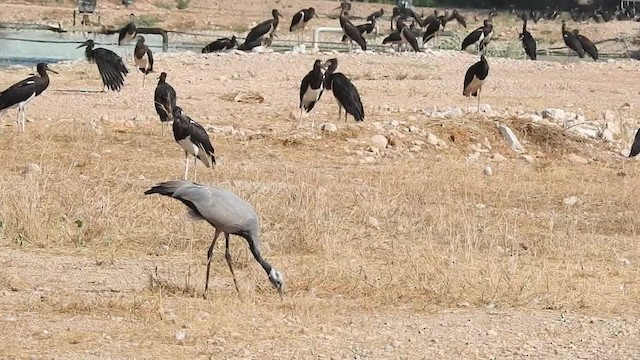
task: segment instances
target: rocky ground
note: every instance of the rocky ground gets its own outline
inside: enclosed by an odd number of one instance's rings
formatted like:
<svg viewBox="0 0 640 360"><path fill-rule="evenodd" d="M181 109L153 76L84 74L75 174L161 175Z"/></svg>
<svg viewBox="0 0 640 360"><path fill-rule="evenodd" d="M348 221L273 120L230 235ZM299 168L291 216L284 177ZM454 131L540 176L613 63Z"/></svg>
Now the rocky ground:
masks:
<svg viewBox="0 0 640 360"><path fill-rule="evenodd" d="M422 54L249 53L201 54L157 54L156 70L168 72L168 81L177 91L180 106L209 131L219 161L214 171L198 170L198 181L221 185L248 199L260 213L264 256L286 274L287 294L281 302L240 239L232 239L232 252L241 292L237 295L219 247L213 262L210 297L203 301L205 255L212 231L206 224L189 222L180 203L141 195L153 183L182 176L183 155L170 135L162 137L152 101L157 73L149 75L144 89L140 75L131 72L121 93L103 93L95 65L80 61L55 64L49 89L28 106L27 135L17 136L13 121L15 110L3 115L0 188L0 342L2 357L13 358L391 358L559 358L631 359L637 357L639 280L637 162L625 158L638 125L637 63L629 60L537 62L489 57L490 75L482 93L480 111L462 96L462 78L477 56L450 51L427 51ZM364 123L337 121L337 106L329 92L299 126L298 86L315 59L335 58L360 91L366 114ZM0 72L2 88L24 78L33 70L15 67Z"/></svg>

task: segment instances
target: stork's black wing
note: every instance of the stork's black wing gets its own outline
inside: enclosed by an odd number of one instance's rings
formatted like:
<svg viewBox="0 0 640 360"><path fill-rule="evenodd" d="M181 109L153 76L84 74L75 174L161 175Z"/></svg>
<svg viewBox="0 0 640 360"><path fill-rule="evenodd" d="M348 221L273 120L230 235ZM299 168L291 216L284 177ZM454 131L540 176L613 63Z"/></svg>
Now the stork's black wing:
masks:
<svg viewBox="0 0 640 360"><path fill-rule="evenodd" d="M366 50L366 41L359 31L357 27L353 25L350 21L347 20L343 21L343 16L340 19L341 26L346 36L356 42L360 46L362 50Z"/></svg>
<svg viewBox="0 0 640 360"><path fill-rule="evenodd" d="M215 151L210 141L210 139L205 129L198 123L194 120L187 116L183 116L189 121L189 133L191 136L191 141L203 150L204 150L204 154L198 156L202 162L206 164L211 163L216 164L214 153ZM207 157L211 158L211 162L210 162L205 158Z"/></svg>
<svg viewBox="0 0 640 360"><path fill-rule="evenodd" d="M415 52L421 52L414 34L413 33L408 27L403 27L401 30L401 34L404 38L410 45Z"/></svg>
<svg viewBox="0 0 640 360"><path fill-rule="evenodd" d="M483 33L483 27L479 27L466 36L463 41L461 50L464 50L469 46L479 41L480 37Z"/></svg>
<svg viewBox="0 0 640 360"><path fill-rule="evenodd" d="M470 66L467 71L465 75L463 87L463 93L464 95L464 91L471 83L476 73L479 66L480 62L477 62Z"/></svg>
<svg viewBox="0 0 640 360"><path fill-rule="evenodd" d="M435 36L436 32L440 29L440 23L439 19L436 18L430 22L429 23L425 32L423 35L423 43L426 43Z"/></svg>
<svg viewBox="0 0 640 360"><path fill-rule="evenodd" d="M383 39L383 44L391 43L395 43L401 41L402 39L400 33L401 32L395 32L388 35L388 36Z"/></svg>
<svg viewBox="0 0 640 360"><path fill-rule="evenodd" d="M640 128L636 133L635 138L630 151L629 157L633 157L638 155L639 153L640 155Z"/></svg>
<svg viewBox="0 0 640 360"><path fill-rule="evenodd" d="M461 25L465 28L466 28L466 21L464 17L460 14L457 12L452 13L447 20L448 21L454 20L454 19Z"/></svg>
<svg viewBox="0 0 640 360"><path fill-rule="evenodd" d="M226 49L226 47L230 44L231 40L230 38L221 38L212 42L206 46L202 49L202 53L207 53L214 52Z"/></svg>
<svg viewBox="0 0 640 360"><path fill-rule="evenodd" d="M357 121L363 121L365 116L363 106L357 89L348 78L341 73L336 73L332 75L332 90L335 97L345 109L347 113L352 114Z"/></svg>
<svg viewBox="0 0 640 360"><path fill-rule="evenodd" d="M146 74L148 74L152 72L154 72L153 67L153 65L154 61L152 52L150 48L148 46L146 52L147 53L148 61L148 69L146 72Z"/></svg>
<svg viewBox="0 0 640 360"><path fill-rule="evenodd" d="M537 54L536 55L537 49L537 45L535 40L528 31L524 33L523 34L522 42L526 53L530 58L532 60L536 60Z"/></svg>
<svg viewBox="0 0 640 360"><path fill-rule="evenodd" d="M564 32L566 33L563 33L563 39L567 47L568 47L576 52L580 58L583 58L585 52L582 46L576 37L572 34L568 32Z"/></svg>
<svg viewBox="0 0 640 360"><path fill-rule="evenodd" d="M32 76L21 81L11 86L5 90L0 93L0 110L5 109L24 101L30 98L36 92L36 88L35 81L37 77L36 76Z"/></svg>
<svg viewBox="0 0 640 360"><path fill-rule="evenodd" d="M167 122L172 120L173 109L176 107L176 93L172 86L166 83L158 85L155 90L154 99L155 107L156 111L160 118L161 122Z"/></svg>
<svg viewBox="0 0 640 360"><path fill-rule="evenodd" d="M128 72L128 71L121 58L121 57L112 51L104 48L94 49L94 59L96 63L104 85L112 91L120 91L124 84L124 79Z"/></svg>
<svg viewBox="0 0 640 360"><path fill-rule="evenodd" d="M598 59L598 51L595 45L591 40L586 37L582 35L578 34L576 37L580 44L584 50L593 60L597 61Z"/></svg>
<svg viewBox="0 0 640 360"><path fill-rule="evenodd" d="M292 32L293 31L295 26L304 21L304 13L303 11L299 11L293 16L290 27L290 32Z"/></svg>
<svg viewBox="0 0 640 360"><path fill-rule="evenodd" d="M245 40L245 43L251 43L267 34L271 28L273 20L274 19L269 19L259 24L252 29L247 36Z"/></svg>
<svg viewBox="0 0 640 360"><path fill-rule="evenodd" d="M300 102L300 106L301 108L302 104L303 97L310 84L312 76L313 76L313 70L312 70L302 79L300 87L300 92L299 96Z"/></svg>

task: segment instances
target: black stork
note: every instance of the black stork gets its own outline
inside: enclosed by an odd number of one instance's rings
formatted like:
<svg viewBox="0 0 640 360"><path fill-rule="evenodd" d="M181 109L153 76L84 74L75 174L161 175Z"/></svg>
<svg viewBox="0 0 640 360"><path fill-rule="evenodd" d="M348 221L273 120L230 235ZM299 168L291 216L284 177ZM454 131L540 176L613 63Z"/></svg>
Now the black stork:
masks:
<svg viewBox="0 0 640 360"><path fill-rule="evenodd" d="M366 20L370 22L373 22L384 15L384 11L382 8L378 11L376 11L367 16Z"/></svg>
<svg viewBox="0 0 640 360"><path fill-rule="evenodd" d="M352 49L352 41L354 41L360 46L363 51L366 51L367 46L366 41L357 28L348 18L347 15L348 10L347 7L348 3L343 2L339 8L341 8L340 19L339 21L344 33L347 37L349 41L349 51L353 50Z"/></svg>
<svg viewBox="0 0 640 360"><path fill-rule="evenodd" d="M37 71L38 75L34 75L23 80L11 86L0 93L0 116L5 112L10 109L17 107L18 111L16 122L20 133L25 133L26 111L26 105L39 95L46 90L50 82L49 77L47 72L52 72L57 74L57 72L50 69L46 63L37 63Z"/></svg>
<svg viewBox="0 0 640 360"><path fill-rule="evenodd" d="M564 42L568 48L568 57L570 54L570 49L576 52L580 58L584 58L585 52L581 44L574 34L566 30L566 24L563 19L561 29Z"/></svg>
<svg viewBox="0 0 640 360"><path fill-rule="evenodd" d="M338 65L338 61L335 57L327 61L324 66L326 68L324 85L325 89L332 91L339 107L339 112L338 121L340 120L342 108L345 108L345 122L347 119L347 114L351 114L356 121L363 121L365 116L363 106L357 89L345 75L341 73L334 73Z"/></svg>
<svg viewBox="0 0 640 360"><path fill-rule="evenodd" d="M580 34L578 29L574 29L573 34L580 44L584 50L586 54L587 54L595 61L597 61L599 56L598 57L598 52L597 48L593 42L591 40L584 36Z"/></svg>
<svg viewBox="0 0 640 360"><path fill-rule="evenodd" d="M306 8L308 9L303 9L298 12L293 16L289 30L290 32L294 32L294 31L298 32L298 44L303 43L303 36L304 36L303 32L308 22L314 17L318 18L313 7Z"/></svg>
<svg viewBox="0 0 640 360"><path fill-rule="evenodd" d="M273 32L270 36L266 37L260 37L251 41L252 42L246 42L242 44L238 45L237 49L240 50L247 52L245 51L251 51L259 47L264 47L264 48L268 47L272 44L273 38Z"/></svg>
<svg viewBox="0 0 640 360"><path fill-rule="evenodd" d="M356 27L363 37L365 33L367 34L371 34L374 30L376 26L375 20L373 21L358 25ZM343 36L341 40L343 42L347 41L348 38L346 34L343 34Z"/></svg>
<svg viewBox="0 0 640 360"><path fill-rule="evenodd" d="M384 15L384 11L382 8L378 11L376 11L367 16L366 20L371 23L375 25L377 24L377 20L383 16Z"/></svg>
<svg viewBox="0 0 640 360"><path fill-rule="evenodd" d="M399 31L394 31L386 37L384 38L382 43L385 44L389 44L398 46L398 52L400 49L400 47L404 42L401 36Z"/></svg>
<svg viewBox="0 0 640 360"><path fill-rule="evenodd" d="M467 35L463 41L461 49L464 51L469 45L476 44L477 49L478 53L485 51L486 53L486 47L490 41L493 36L494 32L493 26L491 22L492 20L493 13L494 12L490 13L488 19L483 20L483 26L479 27Z"/></svg>
<svg viewBox="0 0 640 360"><path fill-rule="evenodd" d="M322 71L323 65L321 60L317 59L314 63L313 68L302 80L300 87L300 102L299 106L300 110L300 119L299 128L302 127L302 114L303 109L308 113L313 109L315 105L320 99L322 95L324 87L324 75ZM315 122L312 118L312 128L315 127Z"/></svg>
<svg viewBox="0 0 640 360"><path fill-rule="evenodd" d="M133 41L137 35L137 28L135 24L135 15L130 13L130 21L122 28L118 32L119 36L118 37L118 45L121 46L126 45ZM127 48L125 46L125 52L127 52Z"/></svg>
<svg viewBox="0 0 640 360"><path fill-rule="evenodd" d="M93 40L89 39L77 47L78 48L85 47L85 57L87 61L95 63L97 65L103 84L102 93L107 88L112 91L120 91L124 84L124 80L128 72L128 71L121 57L112 51L104 48L94 48L95 44Z"/></svg>
<svg viewBox="0 0 640 360"><path fill-rule="evenodd" d="M437 37L440 31L444 30L445 22L445 18L442 14L429 22L425 31L423 35L423 47L430 40L435 37L435 46L437 49Z"/></svg>
<svg viewBox="0 0 640 360"><path fill-rule="evenodd" d="M261 38L265 36L273 37L279 23L279 18L283 16L280 13L277 9L273 9L272 14L273 18L262 22L254 27L248 34L245 39L245 43L252 43Z"/></svg>
<svg viewBox="0 0 640 360"><path fill-rule="evenodd" d="M527 18L525 14L523 14L523 26L522 33L518 35L526 54L531 60L536 60L537 55L536 52L537 45L535 40L532 36L530 32L527 31Z"/></svg>
<svg viewBox="0 0 640 360"><path fill-rule="evenodd" d="M153 71L153 62L154 64L153 55L151 50L145 43L145 39L143 35L138 35L138 38L134 52L134 59L136 66L144 76L143 79L143 89L145 83L146 75Z"/></svg>
<svg viewBox="0 0 640 360"><path fill-rule="evenodd" d="M401 38L403 42L409 44L414 51L415 52L420 52L420 49L415 36L412 30L407 26L403 24L404 25L399 28L399 33Z"/></svg>
<svg viewBox="0 0 640 360"><path fill-rule="evenodd" d="M182 109L177 106L173 109L173 124L174 140L185 150L185 168L184 179L187 179L189 164L189 155L194 156L194 182L196 177L196 170L197 158L208 168L211 168L216 162L214 154L215 151L212 145L209 137L205 129L198 123L183 113Z"/></svg>
<svg viewBox="0 0 640 360"><path fill-rule="evenodd" d="M636 132L635 137L629 154L628 157L634 157L640 154L640 129Z"/></svg>
<svg viewBox="0 0 640 360"><path fill-rule="evenodd" d="M447 21L457 20L456 21L457 23L465 28L467 27L466 24L466 19L461 15L457 9L454 9L450 16L448 17Z"/></svg>
<svg viewBox="0 0 640 360"><path fill-rule="evenodd" d="M167 76L166 72L162 72L160 75L159 80L154 93L154 103L157 114L159 115L162 127L162 136L164 136L164 131L165 123L173 120L173 110L176 106L176 93L173 87L165 81Z"/></svg>
<svg viewBox="0 0 640 360"><path fill-rule="evenodd" d="M206 46L202 49L202 53L206 53L217 52L224 50L228 50L233 48L237 46L237 40L235 34L230 38L226 37L220 38L212 42Z"/></svg>
<svg viewBox="0 0 640 360"><path fill-rule="evenodd" d="M479 113L480 99L480 95L481 89L488 75L489 71L489 66L487 61L484 55L481 55L480 61L475 63L469 67L465 75L463 89L463 95L469 98L472 96L477 96L478 100L478 111Z"/></svg>

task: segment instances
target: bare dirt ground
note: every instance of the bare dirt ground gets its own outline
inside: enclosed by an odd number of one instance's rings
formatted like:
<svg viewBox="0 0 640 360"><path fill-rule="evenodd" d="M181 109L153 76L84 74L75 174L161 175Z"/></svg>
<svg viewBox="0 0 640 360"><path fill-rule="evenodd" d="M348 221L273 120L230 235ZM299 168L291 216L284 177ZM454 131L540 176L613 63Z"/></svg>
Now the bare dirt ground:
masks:
<svg viewBox="0 0 640 360"><path fill-rule="evenodd" d="M155 182L182 177L183 154L170 135L162 137L152 101L157 73L149 76L144 90L133 72L121 93L94 93L102 87L95 65L79 62L55 65L49 89L28 107L27 135L18 136L12 122L16 111L3 115L0 190L0 353L2 358L345 358L557 358L632 359L640 353L638 300L640 296L639 202L635 189L640 176L636 161L623 161L619 149L602 141L583 139L561 129L523 120L515 115L558 106L597 120L606 109L633 120L639 115L636 61L560 63L489 58L491 70L481 103L491 105L491 113L432 118L423 110L467 106L461 90L464 73L476 56L445 51L416 56L339 54L340 68L359 88L366 112L365 124L337 122L337 106L328 92L310 115L319 123L333 122L339 129L333 133L309 128L310 117L297 129L298 84L316 58L326 59L333 55L250 54L242 55L157 54L157 71L167 71L184 111L208 128L220 162L213 172L199 166L198 182L222 185L248 199L260 213L264 256L286 276L287 294L282 302L240 238L231 242L241 294L237 295L219 247L214 258L210 297L202 300L206 251L213 233L208 225L187 220L181 203L141 194ZM533 159L527 162L508 147L495 127L504 122L514 130ZM32 70L17 68L0 72L2 88L24 78ZM252 89L265 97L260 103L236 102L233 98ZM372 149L370 139L379 133L395 140L387 149ZM447 148L429 145L429 132L443 141ZM492 166L492 176L482 175L485 165ZM578 202L569 206L564 200L574 195ZM477 160L469 154L482 147ZM577 154L587 163L570 161Z"/></svg>

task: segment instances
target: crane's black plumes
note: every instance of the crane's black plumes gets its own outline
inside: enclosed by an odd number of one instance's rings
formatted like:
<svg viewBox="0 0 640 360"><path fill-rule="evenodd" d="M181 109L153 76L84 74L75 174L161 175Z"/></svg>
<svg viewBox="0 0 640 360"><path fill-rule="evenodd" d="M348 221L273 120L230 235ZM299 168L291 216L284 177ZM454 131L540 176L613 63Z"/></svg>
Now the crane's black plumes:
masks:
<svg viewBox="0 0 640 360"><path fill-rule="evenodd" d="M159 80L154 93L154 103L156 111L159 116L162 123L162 135L164 135L164 123L169 122L173 120L173 110L176 106L176 93L173 87L166 82L167 73L163 72L160 75Z"/></svg>
<svg viewBox="0 0 640 360"><path fill-rule="evenodd" d="M594 61L597 61L599 56L598 53L597 47L595 45L591 40L584 36L580 34L578 29L574 29L573 34L580 44L584 50L584 52L590 56Z"/></svg>
<svg viewBox="0 0 640 360"><path fill-rule="evenodd" d="M195 158L199 159L206 167L210 167L216 163L213 146L205 129L197 122L184 114L181 108L177 106L173 110L173 125L174 139L185 151L185 171L184 178L187 179L188 169L188 159L189 155L194 156L194 181L195 179Z"/></svg>
<svg viewBox="0 0 640 360"><path fill-rule="evenodd" d="M95 44L93 40L88 40L76 48L85 47L85 56L88 61L96 63L103 83L103 92L105 87L113 91L120 91L124 84L125 77L128 73L128 70L122 60L122 58L112 51L104 48L94 48Z"/></svg>
<svg viewBox="0 0 640 360"><path fill-rule="evenodd" d="M527 21L526 17L523 17L523 28L522 32L519 36L522 43L524 49L528 57L532 60L536 60L537 54L536 55L537 47L535 40L527 29Z"/></svg>
<svg viewBox="0 0 640 360"><path fill-rule="evenodd" d="M248 34L245 40L245 43L251 43L265 36L271 36L276 30L279 24L279 18L283 16L280 13L277 9L273 9L272 14L273 18L265 21L255 26Z"/></svg>
<svg viewBox="0 0 640 360"><path fill-rule="evenodd" d="M480 93L483 85L488 75L489 71L489 66L487 61L484 55L481 55L480 61L475 63L469 67L465 75L463 87L463 95L467 97L474 96L478 96L478 110L479 112L480 100Z"/></svg>
<svg viewBox="0 0 640 360"><path fill-rule="evenodd" d="M0 116L9 109L18 107L18 112L16 121L20 132L25 133L25 106L36 97L46 90L49 85L49 77L47 72L57 73L49 68L46 63L38 63L36 68L38 75L29 77L11 86L0 93Z"/></svg>
<svg viewBox="0 0 640 360"><path fill-rule="evenodd" d="M584 57L585 53L584 49L579 41L574 34L566 30L566 24L563 20L561 29L564 42L568 48L576 52L580 58Z"/></svg>
<svg viewBox="0 0 640 360"><path fill-rule="evenodd" d="M202 53L208 53L231 49L237 46L237 40L235 34L230 38L226 37L220 38L212 42L206 46L202 49Z"/></svg>
<svg viewBox="0 0 640 360"><path fill-rule="evenodd" d="M341 116L341 109L345 108L345 122L347 118L347 114L351 114L355 119L357 121L363 121L365 116L363 106L358 91L348 78L343 73L334 73L338 65L338 59L334 58L329 60L324 64L327 69L325 75L325 89L332 91L339 105L339 120Z"/></svg>

